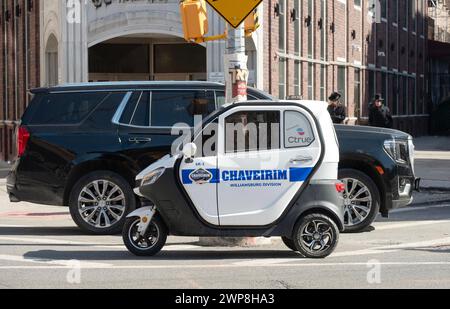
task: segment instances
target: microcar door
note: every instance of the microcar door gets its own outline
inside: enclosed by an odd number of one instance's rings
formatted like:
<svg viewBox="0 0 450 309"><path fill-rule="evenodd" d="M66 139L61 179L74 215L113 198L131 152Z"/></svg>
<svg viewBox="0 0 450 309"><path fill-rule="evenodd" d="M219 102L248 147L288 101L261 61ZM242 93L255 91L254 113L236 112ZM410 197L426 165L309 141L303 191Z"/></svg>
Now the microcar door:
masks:
<svg viewBox="0 0 450 309"><path fill-rule="evenodd" d="M196 136L194 142L197 146L197 155L193 158L183 158L180 167L180 178L183 186L194 206L201 217L210 224L219 225L217 202L217 184L219 181L219 175L217 167L217 121L213 121L205 127L201 133Z"/></svg>
<svg viewBox="0 0 450 309"><path fill-rule="evenodd" d="M321 157L322 147L317 128L312 115L299 106L294 105L270 105L257 107L251 106L243 106L232 109L219 117L218 167L220 175L220 180L217 187L220 226L265 226L276 222L283 214L296 196L301 192L302 186L309 178Z"/></svg>

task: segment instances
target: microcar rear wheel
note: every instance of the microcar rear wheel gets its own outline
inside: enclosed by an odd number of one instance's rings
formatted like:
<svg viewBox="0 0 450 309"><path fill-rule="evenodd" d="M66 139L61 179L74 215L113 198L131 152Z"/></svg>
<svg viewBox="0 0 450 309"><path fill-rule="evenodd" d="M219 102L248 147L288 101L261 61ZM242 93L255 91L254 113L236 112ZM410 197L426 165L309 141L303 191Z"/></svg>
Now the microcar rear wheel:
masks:
<svg viewBox="0 0 450 309"><path fill-rule="evenodd" d="M129 218L126 220L122 234L124 243L129 251L137 256L154 256L160 252L166 243L168 231L165 225L158 216L155 216L149 225L145 234L141 236L138 230L141 219L137 217Z"/></svg>
<svg viewBox="0 0 450 309"><path fill-rule="evenodd" d="M335 222L327 216L322 214L310 214L301 218L295 227L293 241L298 252L308 258L324 258L330 255L335 249L339 240L339 230Z"/></svg>

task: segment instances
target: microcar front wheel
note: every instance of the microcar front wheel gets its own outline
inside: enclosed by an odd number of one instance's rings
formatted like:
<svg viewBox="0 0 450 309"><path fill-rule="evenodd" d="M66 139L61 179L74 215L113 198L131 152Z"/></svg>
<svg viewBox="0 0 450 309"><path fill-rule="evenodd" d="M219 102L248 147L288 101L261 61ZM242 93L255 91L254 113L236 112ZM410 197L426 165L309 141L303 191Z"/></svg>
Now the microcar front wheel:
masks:
<svg viewBox="0 0 450 309"><path fill-rule="evenodd" d="M300 219L294 230L294 234L293 241L299 253L308 258L324 258L330 255L335 249L339 240L339 230L335 222L327 216L322 214L310 214Z"/></svg>
<svg viewBox="0 0 450 309"><path fill-rule="evenodd" d="M137 256L153 256L159 253L166 243L167 237L167 228L158 216L154 216L144 235L139 232L139 226L141 222L141 219L136 217L128 218L125 223L123 231L123 240L125 245L129 251Z"/></svg>

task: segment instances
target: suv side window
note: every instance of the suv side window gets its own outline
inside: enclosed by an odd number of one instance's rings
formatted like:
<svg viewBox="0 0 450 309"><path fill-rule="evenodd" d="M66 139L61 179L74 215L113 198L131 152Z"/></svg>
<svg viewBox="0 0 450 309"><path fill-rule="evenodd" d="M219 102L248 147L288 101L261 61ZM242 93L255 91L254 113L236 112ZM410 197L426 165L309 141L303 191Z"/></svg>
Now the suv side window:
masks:
<svg viewBox="0 0 450 309"><path fill-rule="evenodd" d="M133 93L129 100L120 120L120 123L130 125L144 127L148 127L150 124L150 92L138 92Z"/></svg>
<svg viewBox="0 0 450 309"><path fill-rule="evenodd" d="M242 111L231 115L225 119L225 147L226 153L230 153L247 152L259 150L271 150L280 148L280 111Z"/></svg>
<svg viewBox="0 0 450 309"><path fill-rule="evenodd" d="M223 106L226 102L226 98L225 93L224 91L216 91L216 99L217 107L219 107ZM253 101L260 100L252 95L248 94L247 97L248 101Z"/></svg>
<svg viewBox="0 0 450 309"><path fill-rule="evenodd" d="M158 127L170 127L182 123L194 127L194 116L200 116L205 117L215 110L214 92L202 90L194 91L188 90L174 91L171 90L167 91L152 91L151 116L151 126Z"/></svg>
<svg viewBox="0 0 450 309"><path fill-rule="evenodd" d="M82 122L109 94L108 92L90 92L84 93L80 92L78 93L59 93L39 94L35 96L28 112L24 115L23 119L24 123L31 125L44 125L67 124L77 124Z"/></svg>
<svg viewBox="0 0 450 309"><path fill-rule="evenodd" d="M284 115L285 120L284 129L284 142L285 148L290 148L307 147L312 144L315 140L314 133L311 124L305 115L299 112L295 111L286 111Z"/></svg>

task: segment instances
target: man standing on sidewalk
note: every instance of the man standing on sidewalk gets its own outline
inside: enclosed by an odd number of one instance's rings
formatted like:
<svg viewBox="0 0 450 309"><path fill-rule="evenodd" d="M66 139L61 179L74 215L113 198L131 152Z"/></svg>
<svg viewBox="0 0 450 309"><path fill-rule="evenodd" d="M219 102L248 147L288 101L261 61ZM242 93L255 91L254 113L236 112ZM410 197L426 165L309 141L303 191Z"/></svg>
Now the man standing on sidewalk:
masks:
<svg viewBox="0 0 450 309"><path fill-rule="evenodd" d="M393 122L392 116L389 108L384 105L384 100L380 94L376 94L373 101L369 107L369 124L370 126L386 128L392 128Z"/></svg>
<svg viewBox="0 0 450 309"><path fill-rule="evenodd" d="M335 92L330 95L329 100L328 112L329 112L334 124L342 124L346 118L346 113L345 108L339 101L341 97L341 94Z"/></svg>

